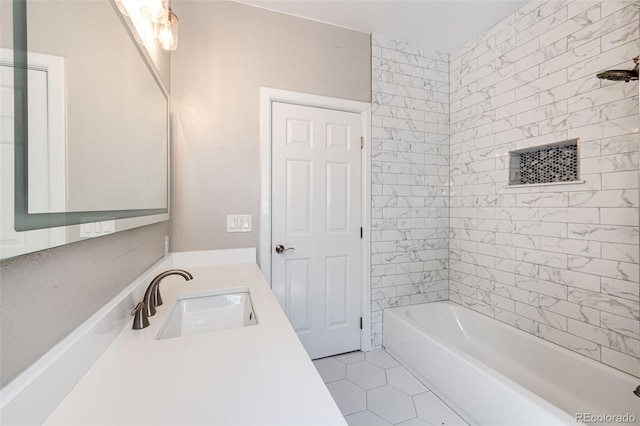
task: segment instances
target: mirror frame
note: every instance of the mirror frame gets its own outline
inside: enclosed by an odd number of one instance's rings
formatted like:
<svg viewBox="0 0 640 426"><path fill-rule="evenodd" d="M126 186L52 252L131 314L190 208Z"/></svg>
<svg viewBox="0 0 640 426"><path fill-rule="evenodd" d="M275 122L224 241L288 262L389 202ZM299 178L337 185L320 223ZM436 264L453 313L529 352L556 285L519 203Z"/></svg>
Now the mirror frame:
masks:
<svg viewBox="0 0 640 426"><path fill-rule="evenodd" d="M28 107L25 103L21 105L18 98L14 98L15 127L14 146L14 227L17 232L45 232L50 228L65 227L67 236L63 243L48 244L44 247L30 247L23 253L15 253L5 256L0 247L0 259L101 236L79 237L82 224L111 221L115 220L115 232L169 220L170 192L170 158L171 130L170 126L171 110L171 98L162 78L146 48L138 37L133 23L129 17L122 14L119 10L115 0L108 0L146 65L167 101L166 153L167 157L167 204L165 208L151 209L88 211L52 213L28 213ZM21 85L27 88L27 54L28 50L27 39L27 0L13 0L13 44L14 78L15 86Z"/></svg>

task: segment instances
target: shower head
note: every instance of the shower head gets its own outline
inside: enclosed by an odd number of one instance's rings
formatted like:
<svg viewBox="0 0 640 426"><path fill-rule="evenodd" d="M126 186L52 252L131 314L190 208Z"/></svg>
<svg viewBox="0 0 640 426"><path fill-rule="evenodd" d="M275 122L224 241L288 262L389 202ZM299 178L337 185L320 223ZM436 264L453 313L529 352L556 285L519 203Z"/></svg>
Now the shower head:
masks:
<svg viewBox="0 0 640 426"><path fill-rule="evenodd" d="M597 77L601 79L615 81L626 81L624 82L634 81L639 79L639 68L640 56L633 59L636 65L633 70L609 70L598 73Z"/></svg>

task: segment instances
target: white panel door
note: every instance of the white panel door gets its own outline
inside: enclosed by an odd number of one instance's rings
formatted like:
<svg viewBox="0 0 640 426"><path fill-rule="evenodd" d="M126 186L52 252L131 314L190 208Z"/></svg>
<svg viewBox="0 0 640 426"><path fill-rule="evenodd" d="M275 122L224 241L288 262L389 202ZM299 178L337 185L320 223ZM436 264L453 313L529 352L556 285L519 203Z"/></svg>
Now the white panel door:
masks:
<svg viewBox="0 0 640 426"><path fill-rule="evenodd" d="M0 65L0 212L0 252L2 258L9 257L19 254L44 249L51 245L49 230L40 230L31 233L15 231L14 222L14 104L13 67ZM30 96L29 103L29 112L37 112L42 113L34 116L43 117L42 110L46 115L46 102L37 102L37 98ZM38 131L40 127L46 129L46 120L44 126L34 120L29 121L29 132L39 136Z"/></svg>
<svg viewBox="0 0 640 426"><path fill-rule="evenodd" d="M66 203L65 174L65 145L63 111L59 111L61 106L57 101L63 100L58 92L63 92L65 87L59 88L60 81L50 79L52 74L56 75L62 72L59 64L64 58L30 53L30 61L34 56L36 64L58 64L57 70L39 65L28 70L28 134L29 138L28 165L29 180L28 205L30 210L43 211L63 211ZM11 63L13 59L11 51L0 48L0 259L52 247L66 243L66 230L62 227L35 230L27 232L16 232L14 224L14 119L14 93L24 99L24 90L19 87L14 87L14 69Z"/></svg>
<svg viewBox="0 0 640 426"><path fill-rule="evenodd" d="M361 121L359 114L283 103L272 103L272 262L272 288L302 342L312 359L360 349L361 269ZM275 250L279 244L287 250L279 253Z"/></svg>

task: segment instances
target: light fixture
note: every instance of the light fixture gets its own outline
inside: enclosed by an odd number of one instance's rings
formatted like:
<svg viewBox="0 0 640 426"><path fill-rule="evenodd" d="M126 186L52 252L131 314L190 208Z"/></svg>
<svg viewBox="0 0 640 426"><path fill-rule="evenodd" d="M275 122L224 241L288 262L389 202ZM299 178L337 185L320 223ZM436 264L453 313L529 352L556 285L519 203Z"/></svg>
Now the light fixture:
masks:
<svg viewBox="0 0 640 426"><path fill-rule="evenodd" d="M158 28L156 38L157 43L165 50L172 51L176 49L178 44L178 18L169 8L164 22L158 24Z"/></svg>
<svg viewBox="0 0 640 426"><path fill-rule="evenodd" d="M149 20L154 23L160 24L166 21L169 11L168 5L166 0L143 0L142 8L141 9L144 16Z"/></svg>
<svg viewBox="0 0 640 426"><path fill-rule="evenodd" d="M148 45L155 42L163 49L169 51L176 50L178 43L178 19L169 6L169 0L115 0L118 7L122 14L129 17L133 24L136 30L138 42Z"/></svg>

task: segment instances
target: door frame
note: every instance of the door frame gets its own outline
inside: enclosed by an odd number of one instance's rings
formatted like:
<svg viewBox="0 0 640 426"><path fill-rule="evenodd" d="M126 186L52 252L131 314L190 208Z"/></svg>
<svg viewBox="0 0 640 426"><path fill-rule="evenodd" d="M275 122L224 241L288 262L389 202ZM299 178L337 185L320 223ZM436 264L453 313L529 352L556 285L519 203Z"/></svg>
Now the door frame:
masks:
<svg viewBox="0 0 640 426"><path fill-rule="evenodd" d="M361 218L364 231L361 241L362 266L361 277L361 314L363 323L361 333L361 350L366 351L371 350L371 290L370 286L371 238L371 133L371 104L363 102L263 87L260 87L260 224L259 247L259 264L267 281L271 287L271 259L272 253L271 210L272 145L271 141L272 131L271 125L272 113L272 103L279 102L310 107L323 108L346 112L359 113L361 120L362 134L364 141L361 158L362 205Z"/></svg>

